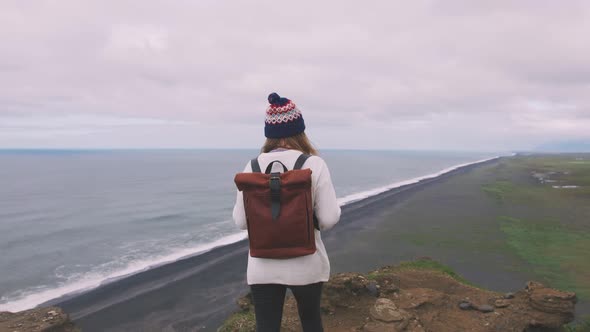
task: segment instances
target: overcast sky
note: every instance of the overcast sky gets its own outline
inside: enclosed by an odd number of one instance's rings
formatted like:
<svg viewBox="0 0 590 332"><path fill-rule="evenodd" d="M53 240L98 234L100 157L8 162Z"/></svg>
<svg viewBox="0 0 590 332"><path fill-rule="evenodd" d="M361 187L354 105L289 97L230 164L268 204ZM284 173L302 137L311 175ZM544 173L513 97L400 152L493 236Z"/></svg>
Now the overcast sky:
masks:
<svg viewBox="0 0 590 332"><path fill-rule="evenodd" d="M0 5L0 148L258 148L264 140L263 131L267 95L274 91L293 100L302 111L310 138L320 148L506 150L527 149L549 141L590 140L590 1L471 1L211 1L1 0Z"/></svg>

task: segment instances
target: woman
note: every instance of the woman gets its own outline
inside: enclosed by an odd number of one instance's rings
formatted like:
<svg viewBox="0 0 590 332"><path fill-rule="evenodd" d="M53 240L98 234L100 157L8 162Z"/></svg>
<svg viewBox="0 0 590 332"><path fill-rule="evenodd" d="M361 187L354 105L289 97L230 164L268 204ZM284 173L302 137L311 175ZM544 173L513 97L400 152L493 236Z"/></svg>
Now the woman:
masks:
<svg viewBox="0 0 590 332"><path fill-rule="evenodd" d="M257 331L280 331L280 326L286 289L290 288L297 302L300 320L304 331L323 331L320 313L320 301L322 286L329 279L330 266L327 254L319 232L316 228L315 233L316 252L309 255L285 259L256 258L248 256L247 281L250 286L256 317ZM258 158L261 169L265 169L270 162L280 160L288 169L292 169L298 157L303 153L312 155L302 167L312 169L312 202L320 230L331 229L339 220L341 211L338 204L328 168L323 159L317 156L317 152L310 143L304 131L305 125L301 112L291 100L273 93L267 98L270 104L266 111L265 130L266 141ZM242 192L238 191L233 213L233 218L237 226L247 230L247 225ZM280 164L276 162L273 166L273 171L280 171ZM252 172L250 161L243 172Z"/></svg>

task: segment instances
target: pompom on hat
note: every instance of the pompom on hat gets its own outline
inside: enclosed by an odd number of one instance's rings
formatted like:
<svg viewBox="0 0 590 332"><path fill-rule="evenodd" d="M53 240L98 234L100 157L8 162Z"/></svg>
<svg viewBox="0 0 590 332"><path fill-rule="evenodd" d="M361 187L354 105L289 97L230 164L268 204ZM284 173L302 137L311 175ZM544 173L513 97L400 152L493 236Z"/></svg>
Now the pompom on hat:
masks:
<svg viewBox="0 0 590 332"><path fill-rule="evenodd" d="M265 136L268 138L284 138L294 136L305 131L305 124L301 112L292 101L273 92L268 97L269 106L266 111L265 126Z"/></svg>

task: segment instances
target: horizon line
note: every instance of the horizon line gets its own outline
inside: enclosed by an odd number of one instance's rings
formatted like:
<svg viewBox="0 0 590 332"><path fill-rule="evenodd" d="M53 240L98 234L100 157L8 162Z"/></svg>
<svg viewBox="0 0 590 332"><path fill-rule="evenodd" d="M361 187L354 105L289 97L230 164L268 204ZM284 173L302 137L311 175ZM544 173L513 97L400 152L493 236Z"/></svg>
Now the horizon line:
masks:
<svg viewBox="0 0 590 332"><path fill-rule="evenodd" d="M218 147L203 147L175 148L168 147L162 148L155 147L143 148L123 147L105 148L76 148L72 147L60 148L46 148L42 147L36 148L4 148L0 147L0 151L4 152L17 151L45 151L49 152L54 151L180 151L203 150L260 150L260 148ZM319 149L321 151L337 150L342 151L414 151L437 152L435 151L448 152L521 152L531 152L535 150L524 150L519 149L513 150L486 150L464 149L444 149L430 148L431 149L418 148L336 148L332 147Z"/></svg>

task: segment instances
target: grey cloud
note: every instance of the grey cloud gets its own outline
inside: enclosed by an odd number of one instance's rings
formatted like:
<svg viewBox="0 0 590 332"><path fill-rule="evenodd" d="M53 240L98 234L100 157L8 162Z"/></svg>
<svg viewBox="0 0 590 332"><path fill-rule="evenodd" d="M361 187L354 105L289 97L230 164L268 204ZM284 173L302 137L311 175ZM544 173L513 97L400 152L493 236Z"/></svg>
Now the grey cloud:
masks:
<svg viewBox="0 0 590 332"><path fill-rule="evenodd" d="M173 121L197 121L212 128L229 124L243 128L262 125L267 93L275 91L293 99L301 107L309 129L317 126L338 135L358 126L361 137L379 132L384 141L400 142L400 132L415 137L429 137L433 148L453 148L463 139L456 137L464 125L483 144L501 133L505 139L497 148L533 146L538 139L545 141L574 131L561 130L550 122L556 116L568 123L587 118L590 105L590 40L586 37L590 29L590 5L584 1L555 2L551 1L415 1L402 3L335 1L283 3L268 1L237 2L201 1L196 2L128 1L7 1L2 3L0 38L4 43L0 64L0 116L20 112L24 118L32 113L61 115L76 114L101 114L107 117L169 119ZM324 141L337 145L362 144L364 138L345 135L340 142L320 135ZM535 119L535 126L526 126L515 120L524 118ZM170 140L184 146L187 133ZM231 146L233 139L228 136L220 145ZM133 134L119 136L122 146ZM531 107L530 102L544 103L550 107ZM445 139L430 137L431 133L437 133ZM555 105L574 105L563 110ZM387 128L396 128L397 133L388 133ZM94 140L106 139L97 133ZM413 129L405 133L403 126ZM381 131L370 129L385 126Z"/></svg>

